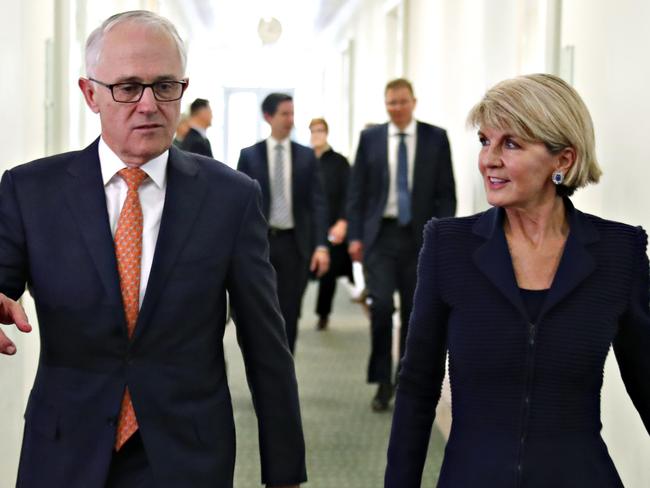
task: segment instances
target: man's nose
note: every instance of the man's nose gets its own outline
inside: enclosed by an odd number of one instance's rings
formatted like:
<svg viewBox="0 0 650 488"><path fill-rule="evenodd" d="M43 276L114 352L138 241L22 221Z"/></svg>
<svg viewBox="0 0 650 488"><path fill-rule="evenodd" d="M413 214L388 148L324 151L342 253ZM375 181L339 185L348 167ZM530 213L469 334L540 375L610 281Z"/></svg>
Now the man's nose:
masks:
<svg viewBox="0 0 650 488"><path fill-rule="evenodd" d="M138 109L142 111L156 111L158 107L156 98L153 91L153 87L145 87L140 100L138 103Z"/></svg>

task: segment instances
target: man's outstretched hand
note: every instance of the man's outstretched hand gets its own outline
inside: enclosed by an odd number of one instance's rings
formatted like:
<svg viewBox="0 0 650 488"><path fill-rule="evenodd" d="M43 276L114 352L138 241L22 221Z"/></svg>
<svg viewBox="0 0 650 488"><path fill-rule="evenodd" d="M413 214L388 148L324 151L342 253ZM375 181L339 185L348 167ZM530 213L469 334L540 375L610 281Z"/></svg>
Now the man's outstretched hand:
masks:
<svg viewBox="0 0 650 488"><path fill-rule="evenodd" d="M5 324L15 324L19 331L27 333L33 329L28 321L27 316L23 308L19 303L0 293L0 323ZM16 346L6 335L1 329L0 331L0 353L8 355L12 355L16 353Z"/></svg>

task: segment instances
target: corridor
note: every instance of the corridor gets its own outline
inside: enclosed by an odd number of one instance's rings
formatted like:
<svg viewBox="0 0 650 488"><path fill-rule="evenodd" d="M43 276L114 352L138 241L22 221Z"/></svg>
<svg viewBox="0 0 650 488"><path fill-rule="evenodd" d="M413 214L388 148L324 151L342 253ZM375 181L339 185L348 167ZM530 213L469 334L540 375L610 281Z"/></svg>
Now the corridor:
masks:
<svg viewBox="0 0 650 488"><path fill-rule="evenodd" d="M351 302L343 286L338 287L329 329L322 331L315 330L316 316L313 309L317 287L312 283L305 294L296 351L296 365L307 451L307 469L309 481L304 486L308 488L374 488L382 486L392 411L378 414L371 411L370 403L375 387L365 383L365 371L369 348L368 322L359 305ZM244 488L259 486L260 476L256 421L245 377L241 354L236 342L235 328L229 325L224 343L228 360L229 374L237 432L237 457L235 475L235 487ZM444 448L444 439L435 427L430 443L422 486L429 487L435 486Z"/></svg>

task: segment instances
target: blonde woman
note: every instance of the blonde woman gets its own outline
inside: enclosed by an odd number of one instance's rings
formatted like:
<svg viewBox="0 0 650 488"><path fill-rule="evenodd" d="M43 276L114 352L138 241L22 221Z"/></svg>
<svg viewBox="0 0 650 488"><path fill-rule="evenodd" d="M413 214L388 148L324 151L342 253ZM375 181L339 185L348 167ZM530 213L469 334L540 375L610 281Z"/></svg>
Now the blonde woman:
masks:
<svg viewBox="0 0 650 488"><path fill-rule="evenodd" d="M611 488L623 486L600 434L600 396L605 358L612 343L625 385L645 425L650 432L650 322L648 307L648 281L647 236L643 229L585 214L574 208L569 197L576 189L598 181L601 173L595 158L593 128L589 112L575 90L557 77L538 73L504 81L491 88L469 114L469 123L477 128L480 143L479 166L491 210L470 217L432 221L426 226L405 357L402 367L390 442L385 486L389 488L418 488L448 352L452 392L453 422L437 486L448 488L570 487Z"/></svg>

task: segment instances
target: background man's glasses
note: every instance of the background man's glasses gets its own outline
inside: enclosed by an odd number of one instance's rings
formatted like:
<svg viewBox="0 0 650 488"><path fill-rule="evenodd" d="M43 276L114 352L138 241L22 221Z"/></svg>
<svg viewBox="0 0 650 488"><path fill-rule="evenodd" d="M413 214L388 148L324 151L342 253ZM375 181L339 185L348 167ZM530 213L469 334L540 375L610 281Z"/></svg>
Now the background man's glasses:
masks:
<svg viewBox="0 0 650 488"><path fill-rule="evenodd" d="M179 100L182 96L187 86L187 80L177 81L165 80L147 84L135 82L128 82L109 84L100 81L93 78L88 79L109 89L115 102L124 103L136 103L140 101L146 88L150 87L153 91L154 97L157 101L168 102Z"/></svg>

